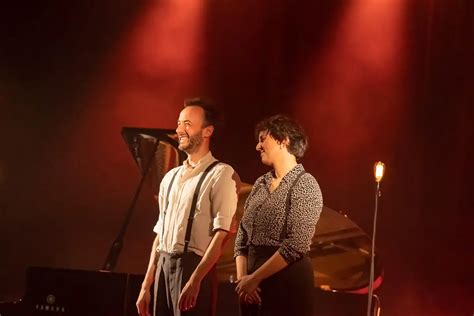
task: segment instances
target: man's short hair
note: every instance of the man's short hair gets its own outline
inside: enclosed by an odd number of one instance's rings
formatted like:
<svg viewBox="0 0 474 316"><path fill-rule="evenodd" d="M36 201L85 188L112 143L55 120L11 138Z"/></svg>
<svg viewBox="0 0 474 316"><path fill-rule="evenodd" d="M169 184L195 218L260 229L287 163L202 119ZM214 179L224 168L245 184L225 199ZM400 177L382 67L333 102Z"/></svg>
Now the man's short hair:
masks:
<svg viewBox="0 0 474 316"><path fill-rule="evenodd" d="M193 97L195 98L184 99L184 107L192 106L196 106L201 107L204 111L204 127L211 125L214 126L218 125L219 121L219 116L218 112L214 103L211 99L202 97Z"/></svg>
<svg viewBox="0 0 474 316"><path fill-rule="evenodd" d="M303 129L295 120L283 115L275 115L261 121L256 125L255 132L255 136L258 141L258 139L260 132L268 131L268 134L272 136L279 143L283 142L287 138L289 139L288 150L289 153L294 155L297 159L301 159L303 157L308 145L308 139Z"/></svg>

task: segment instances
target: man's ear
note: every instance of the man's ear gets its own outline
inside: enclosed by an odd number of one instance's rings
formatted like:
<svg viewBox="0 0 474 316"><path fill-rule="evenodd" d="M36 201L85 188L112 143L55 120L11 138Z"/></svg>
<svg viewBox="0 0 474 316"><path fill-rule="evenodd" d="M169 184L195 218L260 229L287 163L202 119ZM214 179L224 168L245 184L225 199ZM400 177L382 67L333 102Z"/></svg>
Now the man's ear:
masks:
<svg viewBox="0 0 474 316"><path fill-rule="evenodd" d="M214 126L210 125L208 126L206 126L203 130L203 137L206 138L210 138L212 135L214 131Z"/></svg>

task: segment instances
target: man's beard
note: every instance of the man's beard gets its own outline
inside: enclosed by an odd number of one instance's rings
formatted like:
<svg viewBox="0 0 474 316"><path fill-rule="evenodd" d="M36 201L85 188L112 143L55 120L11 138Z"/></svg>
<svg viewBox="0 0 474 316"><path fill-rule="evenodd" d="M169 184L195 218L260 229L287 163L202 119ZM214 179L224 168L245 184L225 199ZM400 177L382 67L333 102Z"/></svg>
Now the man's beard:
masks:
<svg viewBox="0 0 474 316"><path fill-rule="evenodd" d="M198 134L190 136L188 136L188 142L185 144L179 144L178 148L183 151L184 151L189 154L190 154L197 150L202 142L203 138L201 134L199 132Z"/></svg>

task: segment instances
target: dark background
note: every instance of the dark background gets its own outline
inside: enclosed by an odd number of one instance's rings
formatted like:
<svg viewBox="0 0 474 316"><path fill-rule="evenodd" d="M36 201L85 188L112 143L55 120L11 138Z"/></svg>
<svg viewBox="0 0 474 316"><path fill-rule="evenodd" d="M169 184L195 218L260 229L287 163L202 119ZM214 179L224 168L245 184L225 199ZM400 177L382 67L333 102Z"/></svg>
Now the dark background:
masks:
<svg viewBox="0 0 474 316"><path fill-rule="evenodd" d="M254 150L253 126L263 117L280 112L294 117L304 125L310 137L310 147L302 163L320 182L326 206L344 212L370 234L373 209L373 162L383 160L387 167L378 219L377 246L385 271L384 283L377 291L382 300L382 315L470 315L474 312L473 189L471 183L474 154L474 62L474 2L469 0L305 1L276 0L272 1L72 1L16 2L2 5L0 36L0 150L0 301L11 301L23 296L25 268L33 265L93 270L101 268L109 247L119 229L139 179L139 173L119 133L122 126L173 128L184 98L197 95L213 96L226 116L225 123L217 136L213 154L236 168L245 182L251 183L266 170ZM117 272L144 273L153 236L152 230L157 214L149 187L143 193L127 233L126 242L117 267Z"/></svg>

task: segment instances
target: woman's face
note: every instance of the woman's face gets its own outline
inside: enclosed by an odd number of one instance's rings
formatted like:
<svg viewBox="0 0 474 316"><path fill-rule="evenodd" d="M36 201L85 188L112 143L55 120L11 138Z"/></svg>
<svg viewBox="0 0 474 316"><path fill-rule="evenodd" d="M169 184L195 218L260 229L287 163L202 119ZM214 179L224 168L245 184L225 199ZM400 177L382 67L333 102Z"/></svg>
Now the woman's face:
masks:
<svg viewBox="0 0 474 316"><path fill-rule="evenodd" d="M260 152L261 162L266 165L273 166L274 162L277 157L280 150L280 146L274 138L267 131L263 131L259 133L258 142L256 146L256 150Z"/></svg>

